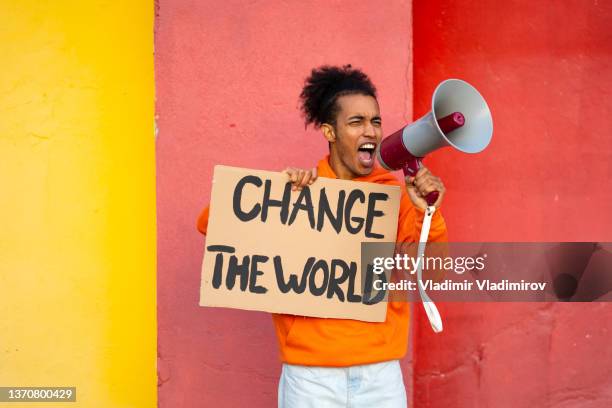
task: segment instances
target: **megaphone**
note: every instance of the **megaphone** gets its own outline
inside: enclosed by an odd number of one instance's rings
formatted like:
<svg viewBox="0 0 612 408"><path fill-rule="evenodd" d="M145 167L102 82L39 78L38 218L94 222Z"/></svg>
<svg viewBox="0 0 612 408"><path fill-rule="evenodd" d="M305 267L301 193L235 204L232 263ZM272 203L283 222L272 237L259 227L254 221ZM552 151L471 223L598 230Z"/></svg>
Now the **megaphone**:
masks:
<svg viewBox="0 0 612 408"><path fill-rule="evenodd" d="M431 112L387 137L382 142L378 147L377 154L378 161L386 170L393 171L402 169L405 176L415 176L421 166L422 159L431 152L442 147L449 146L466 153L477 153L486 148L492 137L493 127L491 113L484 99L476 89L466 82L458 79L449 79L440 83L433 92ZM438 192L431 192L424 198L431 207L438 199Z"/></svg>

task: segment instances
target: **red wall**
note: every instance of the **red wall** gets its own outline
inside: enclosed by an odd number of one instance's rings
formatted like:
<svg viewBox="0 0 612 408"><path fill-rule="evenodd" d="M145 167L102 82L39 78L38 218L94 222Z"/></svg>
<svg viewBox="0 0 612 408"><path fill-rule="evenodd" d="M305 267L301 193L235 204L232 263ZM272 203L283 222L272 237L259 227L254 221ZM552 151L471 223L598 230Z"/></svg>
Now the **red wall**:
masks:
<svg viewBox="0 0 612 408"><path fill-rule="evenodd" d="M413 25L415 118L429 110L430 95L438 82L449 77L463 78L477 87L490 104L494 122L493 142L484 153L472 156L446 150L429 159L429 166L441 175L450 191L443 206L452 241L612 241L612 184L610 180L612 156L612 116L608 113L612 80L611 59L612 45L612 3L604 1L529 2L525 1L464 0L448 1L415 1ZM612 407L612 350L609 343L612 330L612 307L609 303L589 304L442 304L445 332L434 336L420 307L415 338L415 407Z"/></svg>
<svg viewBox="0 0 612 408"><path fill-rule="evenodd" d="M198 307L200 270L204 241L195 229L196 216L209 199L213 166L219 164L280 171L287 166L314 166L327 150L327 145L319 134L311 130L305 131L297 106L302 83L310 69L323 63L338 64L351 63L369 73L379 89L385 130L393 131L412 117L411 4L408 0L387 2L382 6L378 1L315 2L167 1L157 4L155 55L158 137L157 141L158 243L159 406L164 407L274 407L280 366L270 315L260 313ZM405 381L411 385L411 373L407 370ZM408 370L412 364L408 359L404 365Z"/></svg>
<svg viewBox="0 0 612 408"><path fill-rule="evenodd" d="M327 149L317 132L304 130L296 105L301 83L311 67L324 63L352 63L371 74L380 91L383 117L387 134L412 116L411 2L324 2L294 3L194 2L170 0L158 3L156 25L156 74L157 94L158 248L159 399L161 407L274 406L279 366L270 316L261 313L197 307L203 238L195 232L195 217L209 197L212 168L218 163L278 171L288 165L312 166ZM549 2L440 1L414 2L414 84L415 118L426 112L434 86L443 78L458 77L473 83L487 99L493 113L495 130L492 145L482 154L469 156L447 150L438 152L426 163L444 179L449 191L443 208L452 240L533 241L612 240L610 165L612 157L611 120L606 109L611 88L609 2ZM417 314L415 349L415 407L513 406L599 407L610 406L612 351L608 344L612 325L610 304L442 304L445 327L443 334L433 335L424 315ZM405 380L411 389L412 374L407 370Z"/></svg>

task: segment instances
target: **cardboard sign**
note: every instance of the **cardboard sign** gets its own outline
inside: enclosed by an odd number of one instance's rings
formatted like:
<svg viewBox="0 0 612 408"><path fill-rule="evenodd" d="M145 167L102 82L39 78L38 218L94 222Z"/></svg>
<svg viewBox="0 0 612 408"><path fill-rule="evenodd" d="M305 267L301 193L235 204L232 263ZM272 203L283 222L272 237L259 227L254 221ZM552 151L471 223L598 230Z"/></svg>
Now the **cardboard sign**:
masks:
<svg viewBox="0 0 612 408"><path fill-rule="evenodd" d="M400 195L399 186L321 178L301 191L292 191L286 174L221 166L215 166L200 293L200 305L233 308L320 317L344 318L375 322L385 321L387 303L378 294L362 293L362 276L368 277L361 265L361 242L395 242L397 229Z"/></svg>

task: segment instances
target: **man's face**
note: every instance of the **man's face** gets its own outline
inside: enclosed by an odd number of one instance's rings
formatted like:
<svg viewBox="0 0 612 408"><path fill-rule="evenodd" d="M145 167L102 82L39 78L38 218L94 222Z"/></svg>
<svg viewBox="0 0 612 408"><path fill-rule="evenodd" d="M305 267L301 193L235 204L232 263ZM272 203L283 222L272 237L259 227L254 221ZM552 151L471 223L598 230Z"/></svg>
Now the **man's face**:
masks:
<svg viewBox="0 0 612 408"><path fill-rule="evenodd" d="M330 164L340 179L350 179L370 174L374 168L375 150L382 138L381 120L378 103L374 97L358 94L340 96L336 102L339 108L334 129L335 139L331 141L330 156Z"/></svg>

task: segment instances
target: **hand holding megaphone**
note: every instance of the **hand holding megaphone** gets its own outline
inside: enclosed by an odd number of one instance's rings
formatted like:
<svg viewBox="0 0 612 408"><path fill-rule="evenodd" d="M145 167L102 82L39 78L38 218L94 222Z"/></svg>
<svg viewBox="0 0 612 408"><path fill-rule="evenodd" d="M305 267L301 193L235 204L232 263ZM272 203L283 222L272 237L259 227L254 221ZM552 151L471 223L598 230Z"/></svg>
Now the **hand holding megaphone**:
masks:
<svg viewBox="0 0 612 408"><path fill-rule="evenodd" d="M422 159L428 154L441 147L450 146L467 153L476 153L482 151L489 143L492 136L493 127L490 111L484 99L476 89L466 82L458 79L448 79L439 84L433 94L431 111L413 123L408 125L384 139L377 149L377 157L380 164L388 170L392 171L402 169L406 177L415 177L422 166ZM436 202L439 196L438 192L432 191L424 198L430 206Z"/></svg>
<svg viewBox="0 0 612 408"><path fill-rule="evenodd" d="M405 182L406 190L413 204L417 207L423 210L430 206L434 206L437 208L442 203L444 194L446 189L441 179L431 173L427 167L421 165L421 166L415 176L405 176Z"/></svg>

